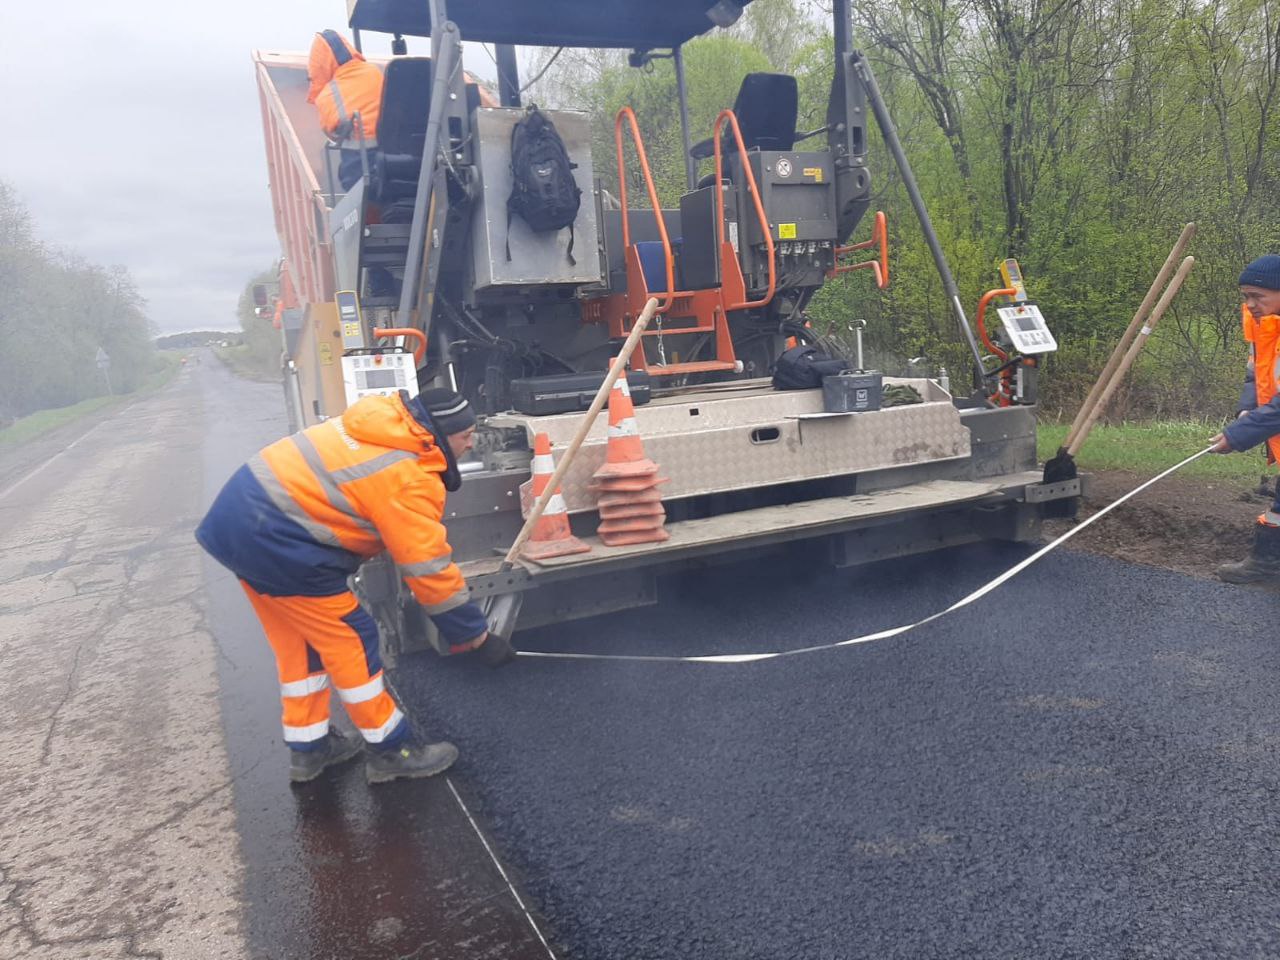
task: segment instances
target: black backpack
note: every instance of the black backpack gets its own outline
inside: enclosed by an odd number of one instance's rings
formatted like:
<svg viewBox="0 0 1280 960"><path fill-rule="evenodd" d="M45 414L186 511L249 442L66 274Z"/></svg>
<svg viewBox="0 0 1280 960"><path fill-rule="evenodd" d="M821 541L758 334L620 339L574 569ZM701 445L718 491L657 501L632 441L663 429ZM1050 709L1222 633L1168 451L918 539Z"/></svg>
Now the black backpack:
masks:
<svg viewBox="0 0 1280 960"><path fill-rule="evenodd" d="M814 345L800 345L783 351L776 362L772 382L773 388L783 390L821 388L823 378L841 373L851 368L849 360L833 358Z"/></svg>
<svg viewBox="0 0 1280 960"><path fill-rule="evenodd" d="M532 104L512 130L511 149L512 190L507 202L508 216L507 261L511 260L509 241L510 218L513 213L520 215L534 232L544 232L570 228L568 258L571 264L577 264L572 254L574 242L573 227L580 205L581 193L572 172L578 166L571 162L564 144L553 123Z"/></svg>

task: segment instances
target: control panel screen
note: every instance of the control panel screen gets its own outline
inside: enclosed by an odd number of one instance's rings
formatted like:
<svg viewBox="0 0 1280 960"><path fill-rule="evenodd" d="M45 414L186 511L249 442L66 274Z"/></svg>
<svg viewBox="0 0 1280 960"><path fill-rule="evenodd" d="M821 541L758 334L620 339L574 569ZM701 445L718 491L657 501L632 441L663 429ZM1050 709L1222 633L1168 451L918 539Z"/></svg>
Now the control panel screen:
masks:
<svg viewBox="0 0 1280 960"><path fill-rule="evenodd" d="M393 370L371 370L362 372L365 389L394 388L397 384L397 373Z"/></svg>
<svg viewBox="0 0 1280 960"><path fill-rule="evenodd" d="M1024 303L1000 308L998 313L1009 339L1016 350L1025 355L1043 354L1056 351L1058 346L1039 308L1033 303Z"/></svg>

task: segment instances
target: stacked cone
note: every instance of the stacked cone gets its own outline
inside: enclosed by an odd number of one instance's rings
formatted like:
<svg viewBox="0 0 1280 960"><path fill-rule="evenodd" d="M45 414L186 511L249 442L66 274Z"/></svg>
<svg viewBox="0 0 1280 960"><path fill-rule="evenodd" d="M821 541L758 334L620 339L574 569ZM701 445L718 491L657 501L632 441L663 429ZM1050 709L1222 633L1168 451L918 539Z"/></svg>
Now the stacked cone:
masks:
<svg viewBox="0 0 1280 960"><path fill-rule="evenodd" d="M558 486L521 550L521 555L534 561L590 551L590 546L577 538L571 533L567 509L561 490ZM537 433L535 437L531 480L521 486L522 511L526 517L546 488L555 469L548 433Z"/></svg>
<svg viewBox="0 0 1280 960"><path fill-rule="evenodd" d="M623 371L615 383L609 399L609 424L605 463L594 473L591 487L598 492L598 508L601 521L596 533L607 547L666 541L670 535L664 528L665 512L657 487L667 479L658 477L659 466L646 457L638 430L627 380Z"/></svg>

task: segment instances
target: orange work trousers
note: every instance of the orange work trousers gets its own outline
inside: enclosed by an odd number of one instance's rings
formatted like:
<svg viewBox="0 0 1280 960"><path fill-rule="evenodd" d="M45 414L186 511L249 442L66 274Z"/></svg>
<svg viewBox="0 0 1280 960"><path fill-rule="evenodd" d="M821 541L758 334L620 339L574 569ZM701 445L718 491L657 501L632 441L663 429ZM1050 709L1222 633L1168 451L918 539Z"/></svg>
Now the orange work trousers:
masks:
<svg viewBox="0 0 1280 960"><path fill-rule="evenodd" d="M319 597L301 596L279 597L260 594L242 580L242 585L262 625L277 662L283 710L284 742L294 750L315 749L329 732L329 689L332 684L357 729L368 743L388 747L399 741L409 730L406 719L386 689L379 653L377 626L351 592Z"/></svg>

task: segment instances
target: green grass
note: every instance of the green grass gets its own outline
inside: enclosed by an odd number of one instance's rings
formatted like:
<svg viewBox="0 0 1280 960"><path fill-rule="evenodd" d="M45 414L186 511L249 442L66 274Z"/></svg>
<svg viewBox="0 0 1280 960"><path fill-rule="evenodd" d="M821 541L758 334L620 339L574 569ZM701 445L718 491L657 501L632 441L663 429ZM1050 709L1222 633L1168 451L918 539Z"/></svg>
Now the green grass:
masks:
<svg viewBox="0 0 1280 960"><path fill-rule="evenodd" d="M118 402L121 398L112 396L104 396L91 398L69 406L39 411L26 417L17 420L10 426L0 431L0 446L15 446L36 438L111 404Z"/></svg>
<svg viewBox="0 0 1280 960"><path fill-rule="evenodd" d="M255 351L249 344L228 347L215 347L213 352L237 375L251 380L270 382L281 382L280 360L278 349L270 355Z"/></svg>
<svg viewBox="0 0 1280 960"><path fill-rule="evenodd" d="M93 397L65 407L42 410L14 421L9 427L0 430L0 447L14 447L37 438L111 405L117 405L160 389L172 379L180 365L180 357L186 352L161 350L157 354L156 369L137 390L129 394Z"/></svg>
<svg viewBox="0 0 1280 960"><path fill-rule="evenodd" d="M1191 422L1128 423L1115 426L1096 426L1075 459L1082 470L1120 470L1142 475L1155 475L1207 446L1209 439L1220 430L1219 423ZM1181 476L1250 481L1273 469L1267 466L1260 446L1248 452L1206 456L1182 469ZM1053 456L1065 438L1069 424L1043 424L1038 427L1037 445L1039 458L1043 461Z"/></svg>

